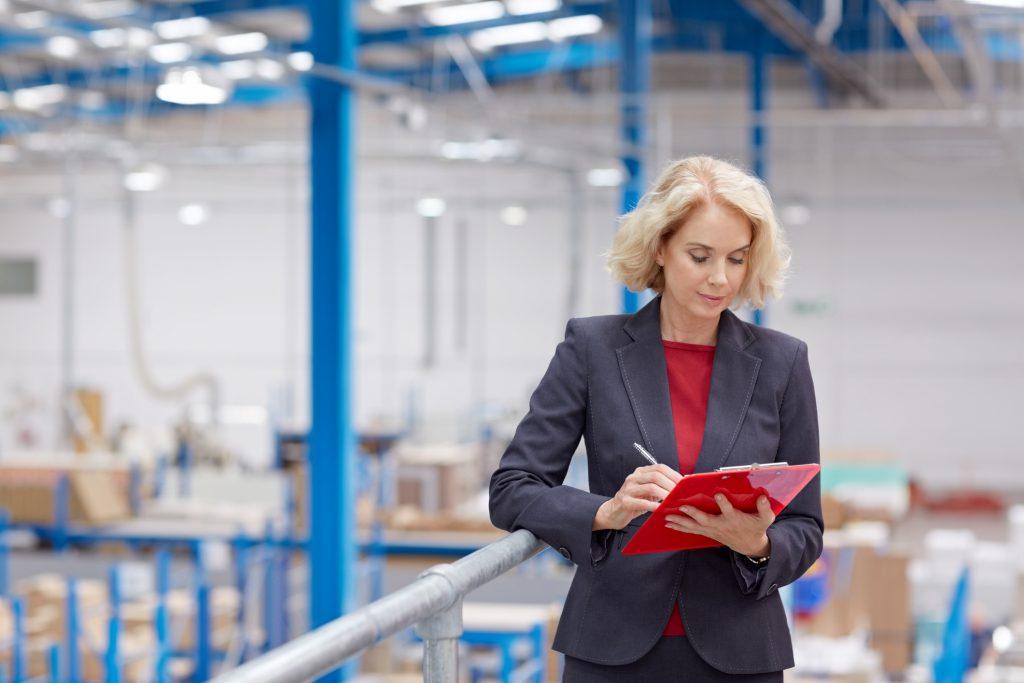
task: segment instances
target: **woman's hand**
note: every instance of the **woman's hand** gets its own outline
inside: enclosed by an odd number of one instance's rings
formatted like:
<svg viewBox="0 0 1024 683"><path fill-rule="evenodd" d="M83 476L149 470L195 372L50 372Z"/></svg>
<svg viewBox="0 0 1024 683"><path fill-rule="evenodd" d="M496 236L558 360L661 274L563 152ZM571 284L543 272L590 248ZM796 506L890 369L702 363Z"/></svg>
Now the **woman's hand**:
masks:
<svg viewBox="0 0 1024 683"><path fill-rule="evenodd" d="M683 476L665 464L658 464L639 467L626 477L624 482L613 498L607 501L599 507L591 530L612 529L622 529L634 518L646 512L655 510Z"/></svg>
<svg viewBox="0 0 1024 683"><path fill-rule="evenodd" d="M757 514L747 513L735 509L724 494L716 494L715 499L722 514L709 514L689 506L679 508L685 515L666 515L666 527L679 531L702 535L713 539L741 554L753 557L764 557L770 554L770 542L765 530L776 520L766 496L759 496L757 503Z"/></svg>

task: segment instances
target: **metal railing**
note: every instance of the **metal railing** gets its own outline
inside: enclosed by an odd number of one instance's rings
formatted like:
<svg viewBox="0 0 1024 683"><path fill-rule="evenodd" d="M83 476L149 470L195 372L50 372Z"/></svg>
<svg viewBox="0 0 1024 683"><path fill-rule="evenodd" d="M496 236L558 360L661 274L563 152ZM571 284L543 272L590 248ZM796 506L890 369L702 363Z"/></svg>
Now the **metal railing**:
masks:
<svg viewBox="0 0 1024 683"><path fill-rule="evenodd" d="M529 531L519 530L453 563L436 565L423 572L415 582L346 616L339 618L214 679L212 683L301 683L338 668L347 660L372 645L414 624L416 633L424 642L423 670L425 683L450 683L458 679L458 640L462 633L462 600L469 592L501 575L536 554L545 546Z"/></svg>

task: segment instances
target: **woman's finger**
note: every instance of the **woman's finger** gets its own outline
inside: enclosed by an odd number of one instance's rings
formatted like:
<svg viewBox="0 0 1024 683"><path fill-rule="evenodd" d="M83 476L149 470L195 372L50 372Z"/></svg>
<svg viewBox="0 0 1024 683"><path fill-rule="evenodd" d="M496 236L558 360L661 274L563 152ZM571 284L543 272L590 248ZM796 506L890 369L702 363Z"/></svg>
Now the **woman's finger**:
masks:
<svg viewBox="0 0 1024 683"><path fill-rule="evenodd" d="M758 515L762 521L769 525L775 521L775 516L773 512L769 501L767 497L762 495L758 498L757 503Z"/></svg>
<svg viewBox="0 0 1024 683"><path fill-rule="evenodd" d="M694 519L699 525L706 526L712 522L712 517L704 512L690 506L681 506L680 511Z"/></svg>
<svg viewBox="0 0 1024 683"><path fill-rule="evenodd" d="M723 494L720 493L715 495L715 500L723 515L727 515L733 512L734 508L728 498Z"/></svg>

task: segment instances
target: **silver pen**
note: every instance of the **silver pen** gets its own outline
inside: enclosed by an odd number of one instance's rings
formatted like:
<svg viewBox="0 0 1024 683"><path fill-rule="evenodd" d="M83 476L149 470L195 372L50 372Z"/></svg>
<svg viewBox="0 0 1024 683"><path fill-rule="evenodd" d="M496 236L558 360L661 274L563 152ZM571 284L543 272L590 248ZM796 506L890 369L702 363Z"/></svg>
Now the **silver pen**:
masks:
<svg viewBox="0 0 1024 683"><path fill-rule="evenodd" d="M634 442L634 446L641 455L643 457L652 465L657 465L658 463L655 458L638 443Z"/></svg>

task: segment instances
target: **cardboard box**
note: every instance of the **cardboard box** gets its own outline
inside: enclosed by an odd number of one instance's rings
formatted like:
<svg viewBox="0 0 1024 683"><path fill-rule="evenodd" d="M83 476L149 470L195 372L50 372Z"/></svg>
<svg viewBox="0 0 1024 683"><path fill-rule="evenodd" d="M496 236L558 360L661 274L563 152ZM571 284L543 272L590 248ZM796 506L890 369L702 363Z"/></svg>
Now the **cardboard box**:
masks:
<svg viewBox="0 0 1024 683"><path fill-rule="evenodd" d="M56 501L60 478L66 475L68 479L68 513L71 522L90 524L102 524L129 518L131 514L128 496L128 476L126 470L103 469L82 467L50 468L12 466L0 468L0 500L8 511L12 522L27 524L52 525L56 523Z"/></svg>
<svg viewBox="0 0 1024 683"><path fill-rule="evenodd" d="M910 586L907 574L910 557L899 553L884 553L865 546L828 547L829 577L829 597L822 610L810 618L800 622L801 628L807 632L828 637L844 637L861 630L867 631L872 648L881 654L885 671L889 673L903 672L911 662L913 625L910 601Z"/></svg>
<svg viewBox="0 0 1024 683"><path fill-rule="evenodd" d="M480 444L469 444L401 445L396 448L396 504L412 506L431 514L451 511L477 493L482 484L479 470Z"/></svg>

